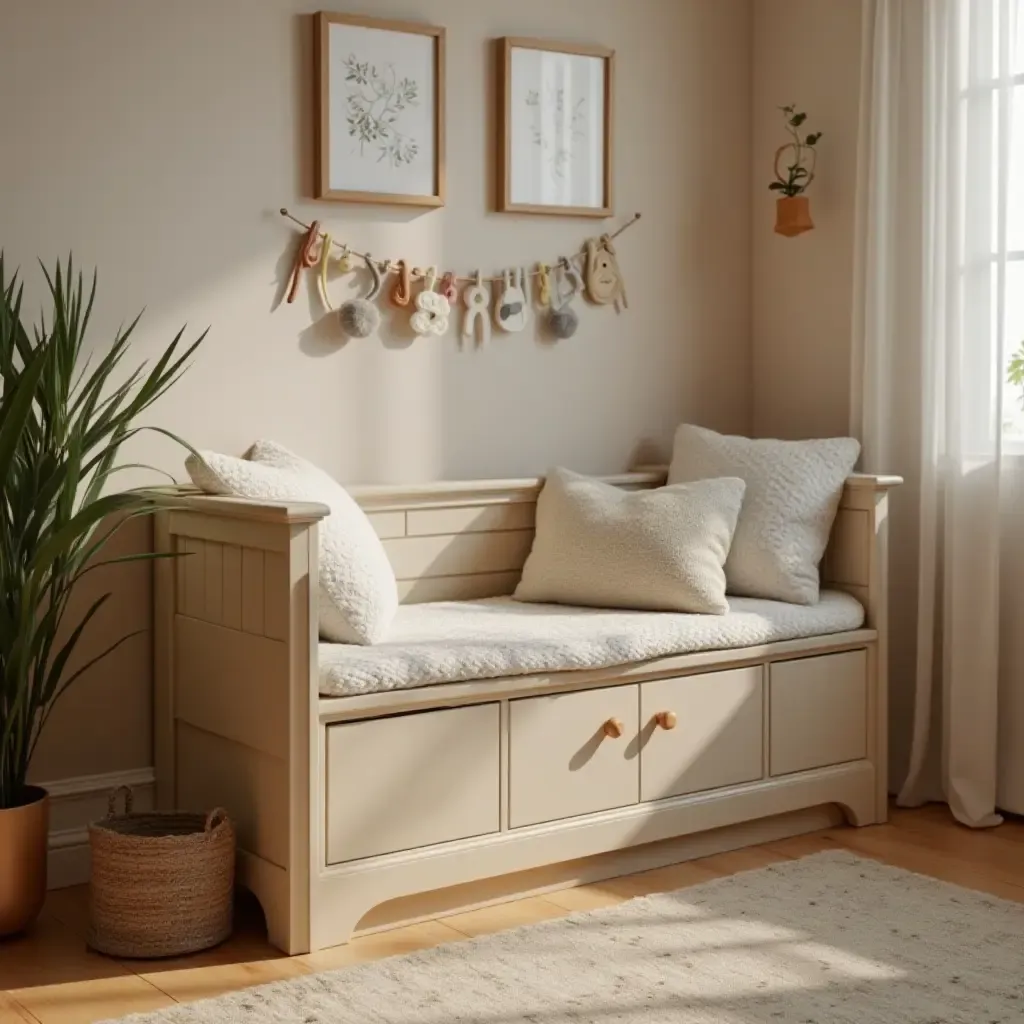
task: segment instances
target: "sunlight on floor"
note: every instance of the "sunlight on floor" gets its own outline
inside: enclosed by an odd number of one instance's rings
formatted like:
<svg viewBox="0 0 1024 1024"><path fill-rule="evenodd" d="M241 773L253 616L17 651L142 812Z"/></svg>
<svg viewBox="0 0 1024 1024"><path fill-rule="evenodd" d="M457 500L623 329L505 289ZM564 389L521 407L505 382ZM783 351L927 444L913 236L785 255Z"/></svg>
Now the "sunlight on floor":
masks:
<svg viewBox="0 0 1024 1024"><path fill-rule="evenodd" d="M879 899L858 933L846 918L862 909L825 885L814 892L783 891L785 872L758 895L689 887L732 877L743 886L746 870L787 864L813 853L844 848L1024 903L1024 826L1012 821L984 835L955 829L943 808L894 812L891 824L864 830L838 828L571 888L490 905L367 935L344 946L286 959L267 944L261 915L253 900L241 900L235 937L204 954L159 962L116 961L89 953L84 946L86 888L52 891L44 916L32 934L0 948L0 1024L87 1024L322 971L345 970L385 958L447 946L455 964L474 935L515 939L515 926L548 922L557 927L567 912L618 906L630 934L613 948L599 985L573 961L573 951L602 929L600 917L578 917L576 935L550 931L530 935L538 969L520 985L515 1021L534 1009L540 1024L571 1008L578 1019L595 1022L640 1019L647 1024L760 1024L771 1020L860 1021L850 1013L890 1011L908 997L927 1007L920 1019L943 1019L952 999L995 1011L976 1020L1018 1020L1003 1013L1008 992L1019 989L1019 971L1000 988L981 974L1000 953L966 937L962 904L952 906L957 928L940 923L926 949L919 944L916 925L903 937L894 930L918 904L893 896L906 910ZM996 930L999 906L985 896L981 918L989 940L1006 947L999 934L1013 934L1009 918ZM659 892L674 893L658 920L644 919L639 904L624 904L629 898ZM934 973L935 948L956 931L954 969ZM470 1018L480 1024L510 1024L498 1004L477 1004ZM540 977L560 979L558 999L533 989ZM518 959L506 948L489 961L492 967ZM411 983L404 970L393 981L404 992ZM907 1016L876 1014L872 1019L897 1022ZM859 876L849 879L850 892L863 884Z"/></svg>

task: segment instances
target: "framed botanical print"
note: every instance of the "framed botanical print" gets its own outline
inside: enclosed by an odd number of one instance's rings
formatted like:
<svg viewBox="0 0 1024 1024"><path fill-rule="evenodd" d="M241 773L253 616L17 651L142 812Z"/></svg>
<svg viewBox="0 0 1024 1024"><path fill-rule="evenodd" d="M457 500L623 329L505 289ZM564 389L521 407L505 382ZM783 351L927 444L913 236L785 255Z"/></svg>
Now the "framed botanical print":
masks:
<svg viewBox="0 0 1024 1024"><path fill-rule="evenodd" d="M499 42L500 57L499 98L498 207L499 211L603 217L612 215L612 153L614 51L603 47L570 44L534 39L504 37Z"/></svg>
<svg viewBox="0 0 1024 1024"><path fill-rule="evenodd" d="M317 125L317 198L342 201L432 206L444 205L445 141L445 29L436 26L320 11L315 17L318 110Z"/></svg>

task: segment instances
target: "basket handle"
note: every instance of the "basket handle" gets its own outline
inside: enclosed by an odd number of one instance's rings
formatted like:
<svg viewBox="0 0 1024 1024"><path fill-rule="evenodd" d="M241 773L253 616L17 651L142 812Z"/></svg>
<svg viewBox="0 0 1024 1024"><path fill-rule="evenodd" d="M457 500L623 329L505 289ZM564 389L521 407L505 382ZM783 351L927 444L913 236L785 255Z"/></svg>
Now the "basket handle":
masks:
<svg viewBox="0 0 1024 1024"><path fill-rule="evenodd" d="M227 820L228 816L226 811L223 807L218 807L213 809L207 814L205 822L205 832L209 833L220 824Z"/></svg>
<svg viewBox="0 0 1024 1024"><path fill-rule="evenodd" d="M108 801L107 818L115 817L117 813L117 800L120 795L124 794L124 814L132 814L133 794L131 788L126 785L121 785L111 792L108 797Z"/></svg>

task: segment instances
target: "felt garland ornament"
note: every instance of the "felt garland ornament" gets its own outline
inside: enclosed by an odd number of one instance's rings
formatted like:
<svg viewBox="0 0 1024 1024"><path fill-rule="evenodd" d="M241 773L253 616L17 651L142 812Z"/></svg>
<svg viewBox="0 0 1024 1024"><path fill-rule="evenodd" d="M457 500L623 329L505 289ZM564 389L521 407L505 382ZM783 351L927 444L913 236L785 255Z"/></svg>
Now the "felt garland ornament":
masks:
<svg viewBox="0 0 1024 1024"><path fill-rule="evenodd" d="M344 245L342 249L342 255L337 259L339 272L344 273L350 272L354 269L353 256L348 246ZM326 236L328 240L323 244L329 248L330 244L329 240L330 236Z"/></svg>
<svg viewBox="0 0 1024 1024"><path fill-rule="evenodd" d="M522 268L508 268L503 275L503 291L495 307L494 316L496 325L503 330L510 333L521 331L525 327L529 313L525 289L525 276Z"/></svg>
<svg viewBox="0 0 1024 1024"><path fill-rule="evenodd" d="M458 298L458 291L456 273L449 271L444 274L441 281L440 290L441 294L448 300L450 306L454 306Z"/></svg>
<svg viewBox="0 0 1024 1024"><path fill-rule="evenodd" d="M411 328L419 335L441 336L447 332L449 325L450 304L445 296L433 290L437 272L433 266L426 271L424 288L416 298L417 311L410 319Z"/></svg>
<svg viewBox="0 0 1024 1024"><path fill-rule="evenodd" d="M598 239L592 238L586 241L586 286L588 296L593 303L601 305L614 303L617 312L628 306L623 279L616 259L614 246L609 235L605 234Z"/></svg>
<svg viewBox="0 0 1024 1024"><path fill-rule="evenodd" d="M304 236L293 265L291 281L286 300L289 304L294 302L297 295L302 270L313 267L317 261L317 244L320 232L320 221L312 221Z"/></svg>
<svg viewBox="0 0 1024 1024"><path fill-rule="evenodd" d="M480 271L476 270L474 283L463 291L463 301L467 308L464 319L462 333L464 339L472 340L476 334L476 326L479 325L479 333L478 342L481 346L486 345L490 338L490 323L488 315L488 310L490 299L487 287L483 284Z"/></svg>
<svg viewBox="0 0 1024 1024"><path fill-rule="evenodd" d="M376 332L380 326L381 314L374 301L380 289L381 279L376 264L368 253L365 260L373 280L370 290L366 297L350 299L342 304L338 311L338 316L341 328L346 335L357 338L365 338Z"/></svg>
<svg viewBox="0 0 1024 1024"><path fill-rule="evenodd" d="M410 303L412 297L411 290L411 280L410 271L407 263L403 258L397 261L397 271L399 278L391 292L391 301L395 306L404 307Z"/></svg>
<svg viewBox="0 0 1024 1024"><path fill-rule="evenodd" d="M576 311L569 304L582 288L582 283L578 271L569 259L563 258L559 270L560 281L568 283L568 293L563 293L561 283L556 283L555 295L548 317L548 326L551 333L555 337L563 340L572 337L577 330L579 321Z"/></svg>
<svg viewBox="0 0 1024 1024"><path fill-rule="evenodd" d="M538 284L538 303L542 306L551 306L551 290L550 267L544 263L540 263L537 270Z"/></svg>
<svg viewBox="0 0 1024 1024"><path fill-rule="evenodd" d="M333 312L334 308L329 299L327 290L328 278L328 269L331 257L332 237L330 233L325 233L321 249L320 270L318 278L318 283L321 299L324 305L329 310Z"/></svg>

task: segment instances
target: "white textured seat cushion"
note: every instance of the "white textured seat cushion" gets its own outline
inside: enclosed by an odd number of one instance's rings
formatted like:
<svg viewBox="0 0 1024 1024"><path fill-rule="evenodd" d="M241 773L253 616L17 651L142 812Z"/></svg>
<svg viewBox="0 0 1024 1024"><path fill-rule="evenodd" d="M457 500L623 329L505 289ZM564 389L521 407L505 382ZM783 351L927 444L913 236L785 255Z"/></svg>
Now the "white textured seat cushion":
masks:
<svg viewBox="0 0 1024 1024"><path fill-rule="evenodd" d="M244 459L207 451L201 452L201 460L192 455L185 462L192 481L205 492L262 500L300 500L317 502L330 507L330 514L321 522L319 532L319 631L322 639L351 644L374 644L385 639L398 606L397 581L381 542L362 509L339 483L318 467L274 442L257 441Z"/></svg>
<svg viewBox="0 0 1024 1024"><path fill-rule="evenodd" d="M537 502L535 538L514 596L517 600L601 607L721 614L727 613L725 565L743 498L744 482L735 478L712 479L636 493L562 469L555 469L547 476Z"/></svg>
<svg viewBox="0 0 1024 1024"><path fill-rule="evenodd" d="M328 697L412 688L441 683L575 670L600 669L697 651L746 648L778 641L836 633L859 628L865 619L862 607L851 595L826 590L817 605L805 606L748 598L731 599L729 614L718 616L678 613L611 610L521 603L509 597L400 606L386 643L372 647L319 644L320 693Z"/></svg>
<svg viewBox="0 0 1024 1024"><path fill-rule="evenodd" d="M668 478L670 484L726 475L742 478L746 484L744 500L725 569L729 593L810 605L819 599L819 565L825 551L845 480L856 463L861 446L854 438L839 438L797 441L757 440L720 434L686 423L678 428Z"/></svg>

